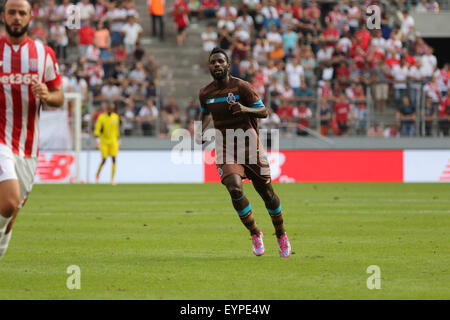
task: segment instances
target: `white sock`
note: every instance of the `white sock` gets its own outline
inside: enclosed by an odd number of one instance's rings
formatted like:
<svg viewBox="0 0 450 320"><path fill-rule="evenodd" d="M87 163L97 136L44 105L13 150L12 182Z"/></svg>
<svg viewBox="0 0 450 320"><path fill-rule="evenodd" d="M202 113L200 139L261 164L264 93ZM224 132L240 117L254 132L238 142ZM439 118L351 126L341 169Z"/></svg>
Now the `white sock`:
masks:
<svg viewBox="0 0 450 320"><path fill-rule="evenodd" d="M12 229L8 234L4 235L1 239L0 237L0 261L6 252L8 248L9 243L11 238L12 233Z"/></svg>
<svg viewBox="0 0 450 320"><path fill-rule="evenodd" d="M6 218L1 215L0 216L0 240L3 235L4 230L5 231L7 226L11 220L11 216L10 218Z"/></svg>

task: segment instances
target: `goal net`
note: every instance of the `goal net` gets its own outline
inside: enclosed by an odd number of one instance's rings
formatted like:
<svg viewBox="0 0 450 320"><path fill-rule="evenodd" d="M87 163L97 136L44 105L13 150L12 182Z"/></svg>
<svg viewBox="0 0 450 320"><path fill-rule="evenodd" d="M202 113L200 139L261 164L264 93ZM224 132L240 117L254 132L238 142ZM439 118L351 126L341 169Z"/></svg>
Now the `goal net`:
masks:
<svg viewBox="0 0 450 320"><path fill-rule="evenodd" d="M76 183L81 182L80 169L80 159L82 136L82 96L78 93L65 93L65 100L62 108L42 108L40 116L40 128L39 147L40 151L35 179L36 183Z"/></svg>

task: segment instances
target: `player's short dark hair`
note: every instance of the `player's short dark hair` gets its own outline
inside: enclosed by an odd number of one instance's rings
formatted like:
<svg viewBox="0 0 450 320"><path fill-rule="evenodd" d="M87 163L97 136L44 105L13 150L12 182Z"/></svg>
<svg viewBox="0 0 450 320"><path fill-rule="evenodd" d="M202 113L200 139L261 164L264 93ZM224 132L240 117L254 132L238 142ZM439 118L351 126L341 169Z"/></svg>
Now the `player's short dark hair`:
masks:
<svg viewBox="0 0 450 320"><path fill-rule="evenodd" d="M0 12L4 12L5 7L7 3L10 0L3 0L2 2L1 0L1 5ZM25 0L30 6L30 12L31 14L33 4L34 3L30 0Z"/></svg>
<svg viewBox="0 0 450 320"><path fill-rule="evenodd" d="M229 58L225 50L221 48L217 47L215 47L210 53L208 60L212 57L211 56L217 53L219 53L223 54L226 58L227 63L229 63Z"/></svg>

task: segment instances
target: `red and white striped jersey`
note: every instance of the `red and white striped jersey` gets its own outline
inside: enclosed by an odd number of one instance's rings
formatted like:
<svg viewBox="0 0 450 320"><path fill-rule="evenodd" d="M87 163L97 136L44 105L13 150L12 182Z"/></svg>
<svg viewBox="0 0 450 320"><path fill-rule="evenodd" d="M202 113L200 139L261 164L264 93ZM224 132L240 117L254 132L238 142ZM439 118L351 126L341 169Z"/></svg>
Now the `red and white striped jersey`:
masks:
<svg viewBox="0 0 450 320"><path fill-rule="evenodd" d="M32 80L36 79L46 84L49 89L55 88L61 84L61 78L53 49L38 41L34 41L29 38L20 45L12 45L8 43L6 37L1 37L0 42L0 144L6 145L14 153L24 157L37 157L38 153L39 127L39 117L41 102L32 92Z"/></svg>

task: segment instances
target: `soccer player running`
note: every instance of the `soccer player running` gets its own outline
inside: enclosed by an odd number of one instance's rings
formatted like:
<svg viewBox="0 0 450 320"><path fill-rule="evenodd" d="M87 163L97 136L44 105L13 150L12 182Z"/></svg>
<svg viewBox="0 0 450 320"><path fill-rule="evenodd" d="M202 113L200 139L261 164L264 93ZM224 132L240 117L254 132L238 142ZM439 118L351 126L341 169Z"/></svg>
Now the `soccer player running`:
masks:
<svg viewBox="0 0 450 320"><path fill-rule="evenodd" d="M59 71L53 50L40 42L31 40L28 36L28 27L33 18L31 14L31 7L29 2L25 0L6 0L1 16L6 29L6 35L0 39L0 259L4 256L11 238L13 224L20 209L24 205L33 185L33 180L38 160L39 111L42 104L54 107L62 106L64 99Z"/></svg>
<svg viewBox="0 0 450 320"><path fill-rule="evenodd" d="M119 130L120 118L114 111L114 103L110 102L107 104L106 111L99 116L96 122L95 130L95 134L97 137L97 148L99 148L101 153L102 159L97 172L96 179L97 183L99 182L101 171L108 157L112 158L111 184L115 186L116 159L119 148L120 128Z"/></svg>
<svg viewBox="0 0 450 320"><path fill-rule="evenodd" d="M212 117L216 133L215 137L217 158L217 168L222 181L231 196L232 203L244 226L250 231L254 255L259 256L264 254L263 234L256 224L250 203L244 193L242 180L246 178L251 180L255 189L263 200L274 226L281 257L289 257L291 253L291 247L284 226L280 200L274 191L271 183L270 170L264 150L259 138L257 118L266 118L267 110L258 95L249 83L230 75L230 62L225 50L216 48L211 51L209 58L209 70L214 80L208 85L200 90L199 95L202 113L202 141L204 141L203 134ZM227 135L234 132L230 140ZM253 148L251 140L257 147ZM197 141L201 139L197 136Z"/></svg>

